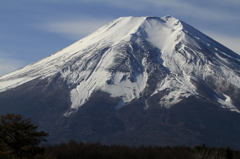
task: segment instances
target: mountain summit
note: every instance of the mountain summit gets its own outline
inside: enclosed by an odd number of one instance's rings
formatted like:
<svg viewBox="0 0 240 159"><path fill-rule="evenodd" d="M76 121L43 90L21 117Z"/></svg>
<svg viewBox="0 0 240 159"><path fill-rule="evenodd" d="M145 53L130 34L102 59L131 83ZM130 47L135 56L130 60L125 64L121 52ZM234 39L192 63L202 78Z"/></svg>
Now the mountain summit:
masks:
<svg viewBox="0 0 240 159"><path fill-rule="evenodd" d="M215 120L233 123L232 116L235 120L230 129L240 132L240 129L236 124L240 119L240 70L240 56L189 25L171 16L160 17L122 17L115 20L75 43L52 55L0 78L0 113L18 113L29 115L39 123L41 128L51 132L54 141L61 133L63 138L57 141L76 139L91 141L101 141L107 143L121 143L124 136L126 144L172 144L176 142L180 144L193 144L205 142L215 145L221 136L226 135L228 131L220 132L218 138L210 139L211 135L204 139L210 130L217 131L211 127L216 123L210 120ZM220 143L226 146L229 142L224 139ZM81 124L81 128L77 126L73 128L74 124ZM234 140L233 146L240 147ZM197 117L190 120L190 116ZM181 133L189 133L187 136ZM127 140L128 138L134 141Z"/></svg>

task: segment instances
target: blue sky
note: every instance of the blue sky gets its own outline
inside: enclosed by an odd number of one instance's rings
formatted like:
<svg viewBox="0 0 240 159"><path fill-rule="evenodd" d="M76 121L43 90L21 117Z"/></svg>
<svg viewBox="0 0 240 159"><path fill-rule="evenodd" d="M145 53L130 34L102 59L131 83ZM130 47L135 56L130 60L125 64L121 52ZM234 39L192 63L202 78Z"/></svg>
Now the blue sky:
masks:
<svg viewBox="0 0 240 159"><path fill-rule="evenodd" d="M240 0L0 0L0 76L1 76L26 65L37 61L64 48L94 31L100 27L117 18L124 16L155 16L162 17L166 15L171 15L191 25L234 51L240 54Z"/></svg>

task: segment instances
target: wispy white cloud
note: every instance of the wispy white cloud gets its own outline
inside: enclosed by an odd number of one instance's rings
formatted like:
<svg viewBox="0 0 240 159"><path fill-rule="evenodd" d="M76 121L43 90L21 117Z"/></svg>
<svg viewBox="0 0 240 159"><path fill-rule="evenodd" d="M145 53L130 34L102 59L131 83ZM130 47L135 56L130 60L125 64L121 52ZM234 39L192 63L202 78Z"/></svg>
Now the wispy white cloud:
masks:
<svg viewBox="0 0 240 159"><path fill-rule="evenodd" d="M5 53L4 54L1 50L0 53L0 77L6 74L16 70L16 69L20 69L19 68L24 66L26 64L23 62L18 60L11 57Z"/></svg>
<svg viewBox="0 0 240 159"><path fill-rule="evenodd" d="M173 13L173 12L177 15L191 16L197 18L201 18L207 20L219 20L226 19L230 20L232 19L234 20L239 19L239 14L234 14L236 15L231 14L233 8L235 8L235 10L240 10L236 8L240 6L240 1L238 0L210 0L212 1L206 0L197 1L189 0L134 0L76 0L69 2L69 0L53 0L49 1L45 0L37 0L37 1L49 3L60 4L68 3L83 4L98 4L123 8L134 10L146 10L144 11L154 10L154 12L158 13L164 10L164 11L168 12L169 11Z"/></svg>
<svg viewBox="0 0 240 159"><path fill-rule="evenodd" d="M81 17L77 19L67 20L61 20L57 21L45 22L43 24L36 26L39 28L49 32L57 33L70 39L77 40L78 40L84 36L85 36L91 33L99 28L103 26L112 20L113 19L108 18L102 19L98 19L90 17Z"/></svg>

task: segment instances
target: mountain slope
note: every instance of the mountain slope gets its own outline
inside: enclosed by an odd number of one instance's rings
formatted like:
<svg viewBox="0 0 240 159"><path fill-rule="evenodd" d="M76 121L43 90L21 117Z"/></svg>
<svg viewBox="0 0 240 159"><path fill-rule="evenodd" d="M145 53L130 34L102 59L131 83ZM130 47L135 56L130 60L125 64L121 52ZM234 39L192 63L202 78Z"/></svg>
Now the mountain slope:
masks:
<svg viewBox="0 0 240 159"><path fill-rule="evenodd" d="M154 145L162 142L172 144L177 141L181 144L194 144L203 142L210 142L213 146L216 141L221 141L220 137L229 133L224 131L218 138L210 139L200 137L209 135L207 130L216 131L210 127L215 123L207 120L216 120L225 122L235 121L228 127L236 133L240 130L236 124L239 119L240 100L238 98L240 94L240 56L225 47L187 24L171 16L159 17L122 17L111 22L93 33L62 50L44 59L4 76L0 78L0 112L4 113L13 112L32 116L36 122L40 123L40 128L47 130L52 134L51 142L60 136L64 136L62 140L77 139L91 141L99 140L108 143L113 139L120 142L126 137L125 143L150 144L146 141L152 141ZM189 123L187 115L198 118ZM227 144L229 140L221 140L223 145ZM127 141L128 136L135 141ZM224 128L225 124L218 127ZM80 124L81 127L75 126Z"/></svg>
<svg viewBox="0 0 240 159"><path fill-rule="evenodd" d="M168 107L191 95L199 95L193 81L198 80L205 80L214 75L219 79L218 81L227 80L229 84L239 88L239 57L235 54L193 28L169 15L163 18L149 17L142 17L136 18L132 17L120 18L99 29L94 33L57 53L15 72L1 78L1 91L18 86L23 83L39 78L44 79L57 74L67 82L71 91L71 99L72 103L71 108L76 109L80 106L85 103L94 91L99 89L108 92L114 97L123 97L117 106L118 108L136 98L140 98L149 87L147 81L156 68L163 77L155 84L157 88L148 93L148 96L152 96L157 92L162 90L171 89L170 93L160 101L161 104ZM230 97L223 93L218 94L217 91L214 98L217 102L234 111L239 111L232 103ZM78 92L85 92L84 94Z"/></svg>

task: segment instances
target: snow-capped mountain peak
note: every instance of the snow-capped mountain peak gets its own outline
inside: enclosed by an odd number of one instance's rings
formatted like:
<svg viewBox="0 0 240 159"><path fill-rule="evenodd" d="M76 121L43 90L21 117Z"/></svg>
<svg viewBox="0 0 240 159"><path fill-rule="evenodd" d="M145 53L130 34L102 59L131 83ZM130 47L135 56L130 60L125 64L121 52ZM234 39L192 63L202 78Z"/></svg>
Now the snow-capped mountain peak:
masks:
<svg viewBox="0 0 240 159"><path fill-rule="evenodd" d="M239 67L240 57L220 44L183 22L171 16L166 16L162 18L156 17L122 17L117 19L102 27L96 31L66 48L44 59L4 76L0 78L0 92L11 89L33 80L47 79L50 81L54 79L60 80L67 84L70 91L71 99L71 108L65 114L66 116L70 114L88 101L91 95L98 90L109 93L111 97L120 99L115 108L118 109L135 99L140 99L147 109L149 98L163 93L159 98L158 103L162 106L169 107L190 96L204 97L207 92L199 87L210 87L211 93L209 100L218 103L219 105L232 111L240 112L235 106L233 96L228 90L233 87L235 89L240 88L240 80ZM225 82L225 86L218 87L218 85Z"/></svg>

